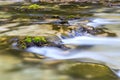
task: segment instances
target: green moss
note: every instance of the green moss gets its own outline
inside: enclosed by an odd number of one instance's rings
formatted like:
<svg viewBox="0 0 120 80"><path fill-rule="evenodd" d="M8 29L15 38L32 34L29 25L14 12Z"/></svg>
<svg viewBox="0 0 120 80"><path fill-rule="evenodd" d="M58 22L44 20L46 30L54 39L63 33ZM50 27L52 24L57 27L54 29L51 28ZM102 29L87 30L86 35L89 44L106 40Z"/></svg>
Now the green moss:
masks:
<svg viewBox="0 0 120 80"><path fill-rule="evenodd" d="M68 17L67 15L67 19L75 18L77 16L73 15L69 15Z"/></svg>
<svg viewBox="0 0 120 80"><path fill-rule="evenodd" d="M35 37L29 37L29 36L25 38L24 41L28 43L35 42L47 42L47 39L46 41L45 37L40 36L39 38L39 36Z"/></svg>
<svg viewBox="0 0 120 80"><path fill-rule="evenodd" d="M45 38L46 37L34 37L33 40L35 42L47 42Z"/></svg>
<svg viewBox="0 0 120 80"><path fill-rule="evenodd" d="M22 44L21 48L25 49L26 47L27 49L26 45Z"/></svg>
<svg viewBox="0 0 120 80"><path fill-rule="evenodd" d="M23 9L28 8L28 6L22 6L19 8Z"/></svg>
<svg viewBox="0 0 120 80"><path fill-rule="evenodd" d="M32 42L32 38L30 37L26 37L24 41L30 43Z"/></svg>
<svg viewBox="0 0 120 80"><path fill-rule="evenodd" d="M33 9L34 10L44 8L44 7L36 4L32 4L28 6L22 6L21 9Z"/></svg>
<svg viewBox="0 0 120 80"><path fill-rule="evenodd" d="M18 44L19 46L18 47L23 49L27 48L26 44L24 40L19 40Z"/></svg>
<svg viewBox="0 0 120 80"><path fill-rule="evenodd" d="M28 9L37 9L42 8L40 6L36 4L31 4L33 5L28 6Z"/></svg>
<svg viewBox="0 0 120 80"><path fill-rule="evenodd" d="M41 42L41 46L42 45L46 44L47 41L45 37L41 36L31 37L33 36L28 36L24 38L19 40L18 45L18 47L22 48L23 49L24 49L30 46L37 45L38 43L38 46ZM40 43L39 44L39 42L40 42Z"/></svg>

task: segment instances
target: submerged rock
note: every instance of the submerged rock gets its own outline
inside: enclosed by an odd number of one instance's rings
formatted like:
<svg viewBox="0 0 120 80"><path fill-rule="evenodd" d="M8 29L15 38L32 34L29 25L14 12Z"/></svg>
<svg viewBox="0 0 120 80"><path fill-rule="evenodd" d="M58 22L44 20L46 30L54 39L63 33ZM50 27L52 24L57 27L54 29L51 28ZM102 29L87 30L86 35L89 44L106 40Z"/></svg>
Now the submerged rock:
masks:
<svg viewBox="0 0 120 80"><path fill-rule="evenodd" d="M79 36L95 36L108 37L116 37L117 35L116 34L109 31L108 29L104 28L95 28L91 26L84 25L80 25L78 26L73 26L75 27L67 26L69 27L65 28L66 29L68 30L64 30L64 28L61 28L63 29L61 33L61 38L65 39L66 38L71 38Z"/></svg>
<svg viewBox="0 0 120 80"><path fill-rule="evenodd" d="M75 63L71 65L66 69L66 74L67 74L74 78L85 80L117 80L118 78L117 77L107 66L99 64L91 63Z"/></svg>

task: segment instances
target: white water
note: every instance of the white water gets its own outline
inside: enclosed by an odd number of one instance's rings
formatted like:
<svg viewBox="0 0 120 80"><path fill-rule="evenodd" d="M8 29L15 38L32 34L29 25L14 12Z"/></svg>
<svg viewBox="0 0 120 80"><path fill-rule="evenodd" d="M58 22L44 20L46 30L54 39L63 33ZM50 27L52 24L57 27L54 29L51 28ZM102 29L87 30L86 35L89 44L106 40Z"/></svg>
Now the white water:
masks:
<svg viewBox="0 0 120 80"><path fill-rule="evenodd" d="M75 59L79 60L77 59L81 60L85 58L91 59L92 60L87 62L100 62L107 65L108 66L113 69L120 69L120 60L118 59L120 56L120 52L103 51L95 52L97 51L87 50L84 51L83 49L82 51L77 49L76 50L64 51L60 49L52 47L45 47L41 48L37 47L31 47L29 48L25 51L32 52L38 54L46 56L44 57L49 57L49 58L61 60L62 58L62 60L67 59Z"/></svg>
<svg viewBox="0 0 120 80"><path fill-rule="evenodd" d="M93 18L92 20L88 21L83 21L80 19L74 20L70 20L67 22L71 25L74 25L85 24L89 26L96 27L109 24L115 24L113 25L118 24L120 24L120 19L114 19L100 18ZM101 15L102 15L102 14L101 13ZM111 16L112 16L112 15L111 14Z"/></svg>
<svg viewBox="0 0 120 80"><path fill-rule="evenodd" d="M90 22L86 24L89 26L98 27L99 26L109 24L120 24L120 19L107 19L101 18L98 18L94 19Z"/></svg>
<svg viewBox="0 0 120 80"><path fill-rule="evenodd" d="M104 37L89 37L85 36L82 36L73 38L66 39L62 39L63 44L77 45L109 45L114 46L112 45L116 46L120 46L120 38L112 38L108 37L110 38L106 37L108 38Z"/></svg>
<svg viewBox="0 0 120 80"><path fill-rule="evenodd" d="M62 40L62 44L76 46L86 45L90 45L94 46L89 49L86 49L82 50L78 48L73 49L71 50L65 51L61 49L53 47L41 47L43 48L37 47L31 47L26 49L26 51L31 52L35 54L43 55L43 56L54 59L61 60L71 60L75 59L81 61L97 63L101 63L106 65L110 67L112 69L118 69L119 71L115 73L120 77L120 45L120 38L102 37L91 37L79 36L81 37L77 37L66 39L60 39ZM96 18L91 19L90 17L88 21L83 21L80 19L74 20L70 20L67 22L71 25L74 25L85 24L89 26L98 27L102 27L100 26L106 25L110 28L109 24L110 26L111 24L113 28L116 29L115 27L117 27L116 24L119 25L120 23L120 18L119 20L120 14L116 14L104 13L95 13L94 16ZM98 47L98 46L102 46L103 47ZM97 45L97 49L96 47Z"/></svg>
<svg viewBox="0 0 120 80"><path fill-rule="evenodd" d="M86 37L82 36L84 37L77 37L68 39L64 39L62 40L63 44L75 45L79 46L84 45L102 45L115 46L115 48L117 44L118 48L115 51L111 50L106 50L108 49L104 50L96 51L95 50L93 51L90 49L84 50L80 51L82 50L76 48L76 49L65 51L62 50L62 49L51 47L45 47L41 48L37 47L31 47L27 49L28 52L32 52L37 54L44 55L46 57L48 57L54 59L81 59L86 58L96 60L95 62L98 61L103 63L111 67L112 68L116 69L120 69L120 58L119 60L120 54L119 50L120 46L120 39L118 38L107 38L91 37Z"/></svg>
<svg viewBox="0 0 120 80"><path fill-rule="evenodd" d="M78 59L86 58L91 59L107 64L109 67L109 64L111 68L120 69L120 58L119 60L120 54L120 49L119 51L120 45L120 38L104 37L95 37L79 36L81 37L76 37L72 38L64 39L61 38L62 44L74 46L83 46L87 45L102 46L102 47L98 48L98 49L102 49L95 51L96 50L94 47L93 49L95 50L88 49L90 50L86 49L88 50L82 50L82 51L77 48L71 50L65 51L64 51L61 49L53 47L45 47L41 48L37 47L31 47L26 50L26 51L35 53L36 54L44 55L45 57L49 57L53 59L76 59L80 58ZM104 47L104 46L109 47L108 49ZM100 48L104 48L105 49L103 49ZM115 47L112 47L113 46Z"/></svg>
<svg viewBox="0 0 120 80"><path fill-rule="evenodd" d="M87 62L98 63L106 65L111 68L118 77L120 77L120 61L119 57L120 59L120 54L119 49L120 47L115 51L110 50L112 49L108 50L104 50L104 49L99 51L91 50L92 49L83 50L77 49L65 51L58 48L52 47L41 47L43 48L37 47L31 47L27 49L26 50L26 51L41 55L42 55L49 58L57 60L77 60L77 61L79 60L81 62ZM114 71L114 69L117 70L119 71Z"/></svg>

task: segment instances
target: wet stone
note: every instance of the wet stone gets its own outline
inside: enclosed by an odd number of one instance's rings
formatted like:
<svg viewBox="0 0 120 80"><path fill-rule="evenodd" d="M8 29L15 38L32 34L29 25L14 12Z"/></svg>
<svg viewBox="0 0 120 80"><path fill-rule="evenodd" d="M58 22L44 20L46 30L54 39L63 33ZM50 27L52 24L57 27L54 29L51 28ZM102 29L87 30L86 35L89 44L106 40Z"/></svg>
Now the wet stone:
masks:
<svg viewBox="0 0 120 80"><path fill-rule="evenodd" d="M104 65L91 63L75 63L71 65L66 69L66 74L76 79L79 79L82 80L80 79L85 80L118 80L117 76L111 71L111 69Z"/></svg>
<svg viewBox="0 0 120 80"><path fill-rule="evenodd" d="M49 37L37 36L33 37L35 36L28 36L26 37L22 37L18 38L20 37L16 38L13 38L12 40L12 44L16 43L18 44L14 45L20 49L24 49L35 46L38 47L46 47L44 46L51 47L55 47L66 50L69 49L69 48L62 44L61 45L61 41L57 36L55 37L51 37L53 38Z"/></svg>
<svg viewBox="0 0 120 80"><path fill-rule="evenodd" d="M117 36L116 33L114 33L109 30L107 30L103 28L95 28L91 26L81 25L72 27L70 26L71 27L67 26L64 27L66 28L62 27L59 29L61 33L61 38L65 39L68 38L72 38L78 36L95 36L108 37L116 37Z"/></svg>

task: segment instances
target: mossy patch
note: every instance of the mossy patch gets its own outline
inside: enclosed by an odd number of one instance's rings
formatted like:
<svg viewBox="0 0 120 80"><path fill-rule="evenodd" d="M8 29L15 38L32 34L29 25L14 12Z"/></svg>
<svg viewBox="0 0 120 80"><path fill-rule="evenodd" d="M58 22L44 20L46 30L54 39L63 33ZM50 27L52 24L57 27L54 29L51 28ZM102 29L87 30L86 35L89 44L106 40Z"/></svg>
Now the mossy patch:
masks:
<svg viewBox="0 0 120 80"><path fill-rule="evenodd" d="M32 5L25 6L21 6L21 9L28 9L32 10L43 9L44 7L37 4L30 4Z"/></svg>
<svg viewBox="0 0 120 80"><path fill-rule="evenodd" d="M40 46L38 47L42 46L47 43L47 41L45 37L41 36L31 37L32 36L28 36L23 39L18 41L18 45L19 47L24 49L32 46Z"/></svg>

